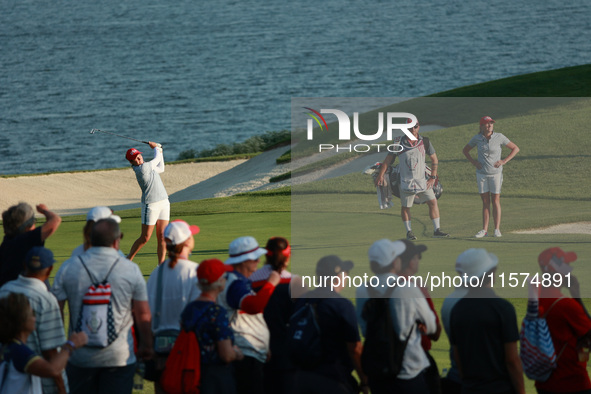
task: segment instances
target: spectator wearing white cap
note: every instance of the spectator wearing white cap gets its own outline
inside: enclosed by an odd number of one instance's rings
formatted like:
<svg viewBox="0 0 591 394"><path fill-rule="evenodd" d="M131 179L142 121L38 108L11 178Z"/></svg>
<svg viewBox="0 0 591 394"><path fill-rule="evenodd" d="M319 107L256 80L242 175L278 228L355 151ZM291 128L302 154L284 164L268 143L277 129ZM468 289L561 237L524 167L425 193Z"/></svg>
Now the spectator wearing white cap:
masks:
<svg viewBox="0 0 591 394"><path fill-rule="evenodd" d="M63 324L57 299L48 290L44 282L48 279L55 263L54 255L50 250L40 246L35 246L29 250L25 258L25 271L15 280L8 282L0 288L0 298L6 297L11 293L17 293L24 294L28 299L31 307L35 313L36 319L35 329L28 338L26 345L38 355L49 361L59 353L58 348L62 347L66 341ZM54 378L44 377L41 381L44 394L48 394L62 392L68 388L65 370L62 370L60 374Z"/></svg>
<svg viewBox="0 0 591 394"><path fill-rule="evenodd" d="M119 224L121 220L120 216L114 215L112 210L108 207L104 206L98 206L89 210L86 217L87 221L83 229L83 243L73 250L69 259L63 262L56 273L51 290L55 297L59 299L65 299L67 298L62 286L63 284L63 280L62 276L66 270L66 266L73 261L77 261L73 258L80 256L92 246L90 238L91 232L93 227L96 222L102 219L112 219ZM119 249L118 252L121 257L126 257Z"/></svg>
<svg viewBox="0 0 591 394"><path fill-rule="evenodd" d="M267 250L260 247L256 239L250 236L244 236L233 240L229 246L229 257L224 263L233 266L233 271L229 273L225 289L218 297L218 303L228 311L228 318L235 335L235 342L245 356L243 360L235 362L236 378L238 393L248 393L259 394L264 392L264 365L269 355L270 334L262 313L276 286L280 281L280 275L276 270L270 273L266 282L256 294L252 288L252 284L249 278L256 270L261 256L266 254Z"/></svg>
<svg viewBox="0 0 591 394"><path fill-rule="evenodd" d="M398 281L399 276L405 271L418 269L419 255L427 249L424 245L418 245L406 240L391 241L387 239L382 239L374 243L368 251L371 269L380 280L378 287L368 288L359 288L357 295L357 309L360 316L367 298L373 297L389 297L394 328L402 342L409 338L403 358L401 370L395 379L372 378L372 371L366 371L372 391L390 390L391 392L412 393L430 393L425 376L425 371L431 365L421 343L423 334L434 334L437 330L436 317L420 289L410 280ZM362 330L365 330L366 324L360 317ZM405 265L401 265L404 257ZM401 286L396 285L399 281Z"/></svg>
<svg viewBox="0 0 591 394"><path fill-rule="evenodd" d="M92 227L98 220L103 219L110 218L114 220L118 223L121 223L121 217L113 213L113 210L108 207L104 206L98 206L89 210L86 217L86 223L83 229L83 243L74 249L71 254L70 258L75 257L83 253L91 247L90 239L90 235Z"/></svg>
<svg viewBox="0 0 591 394"><path fill-rule="evenodd" d="M197 298L200 293L197 280L197 272L198 264L188 259L195 245L194 237L200 230L198 226L189 224L182 220L174 220L167 225L164 234L169 258L153 270L147 282L148 298L150 309L153 315L151 324L152 332L154 336L156 357L146 365L147 377L156 382L155 386L159 389L159 378L165 365L169 352L180 329L180 322L179 318L186 305Z"/></svg>
<svg viewBox="0 0 591 394"><path fill-rule="evenodd" d="M0 246L0 286L9 281L16 279L23 269L23 262L26 254L33 246L44 246L44 242L56 231L61 223L61 217L55 213L49 210L45 204L40 204L36 206L36 211L45 216L46 221L41 227L36 227L36 223L35 212L31 206L23 201L18 204L10 207L2 213L2 223L4 231L4 238Z"/></svg>
<svg viewBox="0 0 591 394"><path fill-rule="evenodd" d="M480 132L472 138L463 149L463 153L471 164L476 167L476 177L478 189L483 205L482 213L483 223L483 229L478 232L474 237L479 238L487 236L490 214L490 208L491 202L493 207L494 237L502 237L500 230L501 214L500 196L503 179L503 166L507 164L519 151L518 146L502 134L497 132L493 132L495 121L489 116L485 116L480 119ZM505 159L501 159L502 148L504 146L511 150ZM473 158L470 152L475 147L477 147L477 159Z"/></svg>
<svg viewBox="0 0 591 394"><path fill-rule="evenodd" d="M496 272L498 257L484 249L468 249L458 256L457 261L464 267L470 267L469 272L460 272L467 275L469 289L466 295L458 301L451 311L450 324L450 340L462 380L462 393L514 393L525 394L522 365L518 352L519 333L515 309L511 303L497 296L492 288L490 274ZM478 278L479 286L474 278Z"/></svg>

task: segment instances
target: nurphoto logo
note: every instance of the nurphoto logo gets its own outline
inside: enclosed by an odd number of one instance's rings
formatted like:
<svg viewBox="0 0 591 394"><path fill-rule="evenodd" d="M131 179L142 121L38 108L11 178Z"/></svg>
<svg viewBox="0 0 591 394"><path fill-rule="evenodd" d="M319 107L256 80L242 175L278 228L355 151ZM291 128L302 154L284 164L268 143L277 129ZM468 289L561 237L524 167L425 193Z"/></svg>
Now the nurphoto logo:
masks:
<svg viewBox="0 0 591 394"><path fill-rule="evenodd" d="M335 109L321 109L318 111L308 107L303 108L311 112L306 113L311 117L307 120L307 140L314 140L314 120L319 127L321 132L329 132L327 123L322 114L331 114L336 116L338 124L338 141L351 141L352 139L364 141L377 141L381 139L385 132L387 141L394 141L393 130L401 130L410 140L417 140L410 130L418 123L416 116L410 113L402 112L396 112L378 113L378 130L367 134L361 131L359 125L359 112L353 112L353 127L351 127L351 122L349 116L343 111ZM361 153L368 152L374 147L380 152L382 147L386 147L386 150L390 152L400 152L402 149L401 145L396 143L392 144L377 143L369 144L349 144L340 147L336 144L323 143L319 145L319 151L336 149L337 152L345 150L351 152L357 152Z"/></svg>

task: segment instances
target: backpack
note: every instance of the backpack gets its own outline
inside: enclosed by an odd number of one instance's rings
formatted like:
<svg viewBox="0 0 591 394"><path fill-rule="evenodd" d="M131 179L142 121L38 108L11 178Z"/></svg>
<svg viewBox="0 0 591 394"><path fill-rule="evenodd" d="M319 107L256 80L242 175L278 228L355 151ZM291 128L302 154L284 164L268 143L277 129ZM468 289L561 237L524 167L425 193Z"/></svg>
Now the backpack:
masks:
<svg viewBox="0 0 591 394"><path fill-rule="evenodd" d="M293 315L289 319L287 331L287 341L288 349L292 362L297 366L303 369L312 369L318 365L322 360L323 352L321 338L321 331L318 324L317 307L320 300L311 300L295 311Z"/></svg>
<svg viewBox="0 0 591 394"><path fill-rule="evenodd" d="M520 335L520 357L526 376L530 379L542 382L548 380L553 371L557 366L557 361L567 345L565 344L557 356L555 350L546 320L546 317L550 311L563 297L559 297L548 309L541 318L539 316L538 305L538 301L529 300L526 317L523 319Z"/></svg>
<svg viewBox="0 0 591 394"><path fill-rule="evenodd" d="M104 280L99 282L90 272L80 255L79 258L89 277L92 283L83 297L82 304L75 329L76 333L82 331L86 333L88 337L88 341L85 346L92 347L103 348L108 346L117 339L118 333L116 332L111 300L111 286L108 280L110 274L119 261L119 257L114 263L109 270Z"/></svg>
<svg viewBox="0 0 591 394"><path fill-rule="evenodd" d="M179 329L167 329L165 330L161 330L154 334L154 352L158 354L169 354L172 349L180 331ZM162 293L163 287L164 262L157 267L158 272L156 300L156 307L153 313L153 326L158 330L160 325L160 321L162 309L163 297Z"/></svg>
<svg viewBox="0 0 591 394"><path fill-rule="evenodd" d="M367 288L373 298L368 299L363 307L362 314L362 318L367 322L365 340L361 357L361 365L366 374L377 379L392 378L396 378L402 368L404 353L411 335L415 326L413 325L405 340L401 341L394 328L390 308L390 297L395 288L391 286L383 297L378 297L377 292L373 289Z"/></svg>
<svg viewBox="0 0 591 394"><path fill-rule="evenodd" d="M179 334L167 359L165 368L161 376L160 383L166 393L173 394L199 394L200 390L199 388L201 375L200 364L200 348L195 333L192 329L188 330L182 329Z"/></svg>

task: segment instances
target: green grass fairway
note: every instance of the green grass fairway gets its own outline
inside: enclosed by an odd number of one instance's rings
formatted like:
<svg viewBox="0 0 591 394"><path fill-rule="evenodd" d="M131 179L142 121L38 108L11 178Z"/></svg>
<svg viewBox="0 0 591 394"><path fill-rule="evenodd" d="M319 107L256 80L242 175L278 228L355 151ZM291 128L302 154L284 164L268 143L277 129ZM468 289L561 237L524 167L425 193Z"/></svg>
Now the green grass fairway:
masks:
<svg viewBox="0 0 591 394"><path fill-rule="evenodd" d="M182 219L200 227L200 233L195 236L195 248L191 260L198 261L214 257L224 260L227 256L228 245L234 239L243 235L253 235L263 246L269 237L278 235L290 238L291 233L290 220L290 196L259 195L252 196L240 196L203 200L173 204L171 210L171 219ZM59 230L47 241L46 246L53 251L58 262L56 268L69 257L72 250L82 242L82 229L85 223L85 216L71 216L64 218ZM124 235L120 249L126 254L140 233L141 226L139 209L116 211L122 218L121 228ZM156 247L156 239L154 235L146 246L140 251L134 260L141 268L144 275L149 275L157 264Z"/></svg>

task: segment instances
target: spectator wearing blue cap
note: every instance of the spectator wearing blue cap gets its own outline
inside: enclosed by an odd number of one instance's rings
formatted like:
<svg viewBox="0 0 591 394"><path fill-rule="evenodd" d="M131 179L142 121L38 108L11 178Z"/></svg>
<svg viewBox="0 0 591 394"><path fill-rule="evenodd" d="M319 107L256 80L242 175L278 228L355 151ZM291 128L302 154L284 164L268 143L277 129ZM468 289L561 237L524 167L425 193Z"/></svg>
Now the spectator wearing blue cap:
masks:
<svg viewBox="0 0 591 394"><path fill-rule="evenodd" d="M24 273L14 280L7 283L0 288L0 298L6 297L11 293L18 293L26 296L36 316L35 330L29 336L26 344L37 354L42 356L49 361L57 355L58 350L66 341L59 305L54 295L49 292L44 282L48 279L55 263L54 255L50 250L40 246L36 246L30 249L25 258L25 268ZM66 372L62 370L60 375L54 378L42 378L43 393L58 393L60 389L67 388Z"/></svg>

